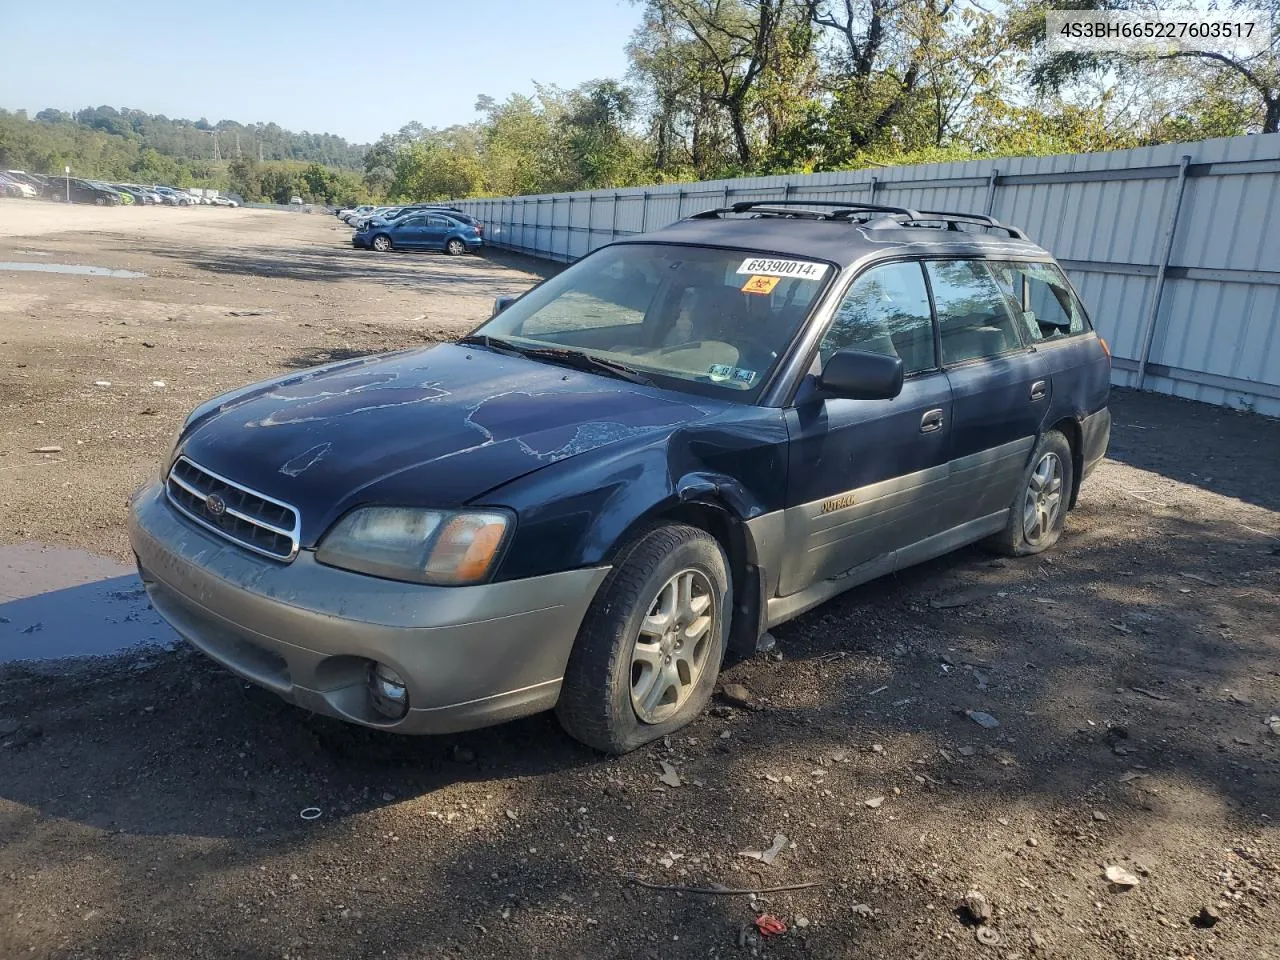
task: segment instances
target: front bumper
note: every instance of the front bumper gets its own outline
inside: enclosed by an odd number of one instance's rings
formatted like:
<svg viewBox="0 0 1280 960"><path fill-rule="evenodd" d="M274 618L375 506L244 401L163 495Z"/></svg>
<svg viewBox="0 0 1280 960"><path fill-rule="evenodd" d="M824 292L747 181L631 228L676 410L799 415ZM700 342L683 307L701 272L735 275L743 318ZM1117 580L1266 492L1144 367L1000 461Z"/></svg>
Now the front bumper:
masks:
<svg viewBox="0 0 1280 960"><path fill-rule="evenodd" d="M580 623L609 568L588 568L521 580L466 587L438 587L389 581L320 565L306 549L288 566L258 557L182 519L167 502L162 485L153 484L137 492L131 502L129 532L143 580L154 607L189 642L228 669L308 710L388 731L415 734L446 733L482 727L551 708L556 703L565 666ZM405 718L393 721L374 711L366 683L370 660L390 665L407 683L410 708Z"/></svg>

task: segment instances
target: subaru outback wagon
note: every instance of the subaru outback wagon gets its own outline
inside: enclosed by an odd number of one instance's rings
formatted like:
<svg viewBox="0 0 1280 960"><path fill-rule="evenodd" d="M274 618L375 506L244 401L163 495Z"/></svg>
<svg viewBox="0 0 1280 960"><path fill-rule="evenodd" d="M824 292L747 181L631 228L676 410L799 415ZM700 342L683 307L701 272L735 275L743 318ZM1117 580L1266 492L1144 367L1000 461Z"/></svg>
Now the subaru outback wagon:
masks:
<svg viewBox="0 0 1280 960"><path fill-rule="evenodd" d="M1109 355L1061 268L1019 230L985 217L870 205L804 202L739 203L603 247L518 298L500 298L491 319L458 342L338 363L230 392L192 411L157 479L132 497L130 535L154 607L190 642L227 668L306 709L391 732L458 732L553 708L569 734L603 751L624 752L686 725L707 703L726 654L750 654L767 630L854 586L980 540L1015 557L1051 548L1109 437Z"/></svg>

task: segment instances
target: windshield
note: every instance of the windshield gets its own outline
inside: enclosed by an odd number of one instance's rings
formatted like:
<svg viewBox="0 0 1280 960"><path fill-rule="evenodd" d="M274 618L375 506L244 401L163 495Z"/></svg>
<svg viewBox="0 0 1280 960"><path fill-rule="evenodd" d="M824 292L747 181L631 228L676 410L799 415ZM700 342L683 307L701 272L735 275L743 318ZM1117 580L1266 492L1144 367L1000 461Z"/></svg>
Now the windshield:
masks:
<svg viewBox="0 0 1280 960"><path fill-rule="evenodd" d="M621 364L648 375L660 385L706 395L749 401L757 396L836 272L827 263L760 256L752 252L656 244L617 244L593 254L545 282L477 330L473 336L499 338L518 348L572 350Z"/></svg>

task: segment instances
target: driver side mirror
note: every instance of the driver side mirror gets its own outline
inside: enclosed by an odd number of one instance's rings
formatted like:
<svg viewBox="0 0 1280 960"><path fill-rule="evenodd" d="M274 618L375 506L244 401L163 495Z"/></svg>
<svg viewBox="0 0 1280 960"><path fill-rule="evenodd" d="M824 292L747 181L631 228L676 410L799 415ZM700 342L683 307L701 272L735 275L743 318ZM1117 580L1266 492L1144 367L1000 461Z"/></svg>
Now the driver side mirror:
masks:
<svg viewBox="0 0 1280 960"><path fill-rule="evenodd" d="M496 298L494 302L491 314L491 318L497 315L503 311L520 297L517 295L504 295Z"/></svg>
<svg viewBox="0 0 1280 960"><path fill-rule="evenodd" d="M902 392L904 374L901 357L882 354L851 350L840 350L831 355L824 364L819 380L820 388L830 396L859 400L893 399Z"/></svg>

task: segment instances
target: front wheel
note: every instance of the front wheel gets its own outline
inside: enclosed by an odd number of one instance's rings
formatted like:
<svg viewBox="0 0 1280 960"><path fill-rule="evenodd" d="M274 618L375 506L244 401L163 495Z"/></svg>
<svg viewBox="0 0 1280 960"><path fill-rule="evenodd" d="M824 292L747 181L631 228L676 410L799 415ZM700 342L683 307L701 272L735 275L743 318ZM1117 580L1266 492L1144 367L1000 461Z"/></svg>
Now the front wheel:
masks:
<svg viewBox="0 0 1280 960"><path fill-rule="evenodd" d="M732 587L725 555L718 542L704 530L675 523L650 530L622 554L588 610L569 659L556 712L563 729L583 743L609 753L622 754L683 727L701 712L711 695L723 660L732 605Z"/></svg>
<svg viewBox="0 0 1280 960"><path fill-rule="evenodd" d="M1073 464L1071 448L1064 435L1056 430L1050 430L1043 435L1035 448L1018 493L1011 505L1009 519L1005 529L987 540L987 544L998 552L1012 556L1026 556L1041 553L1058 543L1064 529L1073 481Z"/></svg>
<svg viewBox="0 0 1280 960"><path fill-rule="evenodd" d="M372 239L371 245L374 250L381 253L389 252L392 248L392 243L388 235L383 234L379 234Z"/></svg>

